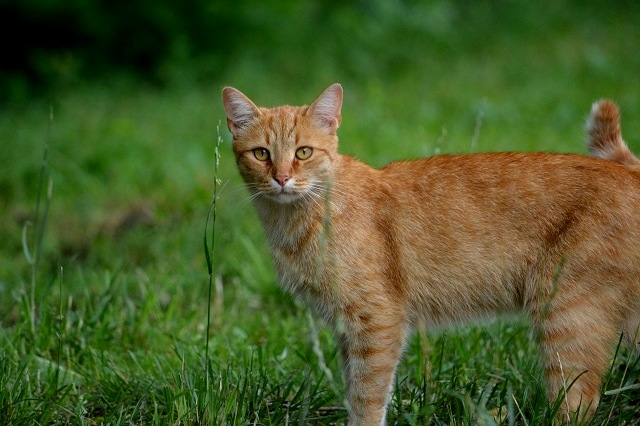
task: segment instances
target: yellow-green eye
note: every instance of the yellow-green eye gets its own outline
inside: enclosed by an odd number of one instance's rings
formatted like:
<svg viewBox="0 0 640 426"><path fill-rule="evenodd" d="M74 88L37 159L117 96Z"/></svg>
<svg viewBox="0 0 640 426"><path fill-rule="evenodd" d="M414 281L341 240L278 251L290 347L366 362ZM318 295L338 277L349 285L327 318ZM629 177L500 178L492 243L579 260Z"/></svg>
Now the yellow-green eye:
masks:
<svg viewBox="0 0 640 426"><path fill-rule="evenodd" d="M260 161L265 161L269 160L270 156L270 154L268 150L263 148L257 148L253 150L254 156Z"/></svg>
<svg viewBox="0 0 640 426"><path fill-rule="evenodd" d="M295 154L298 159L303 160L310 158L313 152L313 149L309 147L302 147L298 149L297 148L296 154Z"/></svg>

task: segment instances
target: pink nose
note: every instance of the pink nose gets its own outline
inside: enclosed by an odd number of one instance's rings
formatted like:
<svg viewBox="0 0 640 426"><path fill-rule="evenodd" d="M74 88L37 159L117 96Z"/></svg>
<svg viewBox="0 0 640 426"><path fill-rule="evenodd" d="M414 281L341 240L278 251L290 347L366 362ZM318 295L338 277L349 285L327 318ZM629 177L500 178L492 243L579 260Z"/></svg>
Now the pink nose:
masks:
<svg viewBox="0 0 640 426"><path fill-rule="evenodd" d="M291 177L287 174L279 174L274 177L274 179L283 187L284 187L286 183L290 178Z"/></svg>

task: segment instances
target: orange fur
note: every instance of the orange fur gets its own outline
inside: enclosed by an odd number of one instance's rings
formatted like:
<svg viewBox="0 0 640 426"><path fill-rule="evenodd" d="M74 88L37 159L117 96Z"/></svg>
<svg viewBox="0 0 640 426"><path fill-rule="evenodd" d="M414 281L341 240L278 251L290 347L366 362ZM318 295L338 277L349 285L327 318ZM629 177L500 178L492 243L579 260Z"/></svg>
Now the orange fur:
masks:
<svg viewBox="0 0 640 426"><path fill-rule="evenodd" d="M640 161L629 150L625 142L623 141L621 133L618 107L613 102L605 100L601 100L593 104L590 118L587 123L587 132L589 137L588 148L591 154L596 157L601 158L631 166L640 167Z"/></svg>
<svg viewBox="0 0 640 426"><path fill-rule="evenodd" d="M226 87L222 93L239 171L253 196L254 204L267 236L278 276L285 288L312 304L335 329L340 342L350 415L349 424L384 424L394 376L408 334L416 324L447 324L504 312L525 311L539 332L549 398L553 399L580 374L566 396L568 409L591 414L597 405L601 380L610 360L611 350L622 330L628 335L640 325L640 173L629 166L640 163L621 142L616 105L604 101L594 106L588 127L590 150L602 159L576 155L511 153L438 156L414 161L394 162L379 170L337 152L342 89L338 84L330 86L310 107L258 108L238 90ZM295 157L301 146L314 150L307 160Z"/></svg>

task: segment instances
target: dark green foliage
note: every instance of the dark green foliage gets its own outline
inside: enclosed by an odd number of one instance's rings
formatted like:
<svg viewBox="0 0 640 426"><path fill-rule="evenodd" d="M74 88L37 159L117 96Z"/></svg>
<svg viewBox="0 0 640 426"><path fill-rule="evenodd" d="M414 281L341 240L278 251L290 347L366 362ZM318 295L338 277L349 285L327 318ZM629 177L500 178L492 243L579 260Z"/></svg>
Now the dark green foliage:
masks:
<svg viewBox="0 0 640 426"><path fill-rule="evenodd" d="M279 0L194 1L180 2L168 0L78 0L62 1L40 0L0 0L0 36L12 45L3 52L0 93L10 96L20 96L28 86L62 88L79 78L92 78L114 72L132 73L157 83L166 83L185 77L185 68L191 69L186 73L201 78L220 78L239 61L249 60L259 64L258 72L278 71L285 80L297 77L299 69L318 77L337 75L343 78L353 78L373 69L382 77L413 72L416 62L422 65L422 72L433 72L437 62L433 60L432 54L492 56L497 43L505 42L505 34L509 34L508 48L515 48L525 39L534 38L543 43L554 43L558 35L575 29L576 24L585 29L584 38L596 40L608 36L609 27L633 22L640 17L638 2L615 3L558 1L538 3L520 1L496 2L471 2L456 0L387 2L383 0L346 2L317 0L294 2ZM607 52L590 52L593 68L602 68ZM524 76L514 74L508 78L519 79ZM534 63L544 57L532 58Z"/></svg>

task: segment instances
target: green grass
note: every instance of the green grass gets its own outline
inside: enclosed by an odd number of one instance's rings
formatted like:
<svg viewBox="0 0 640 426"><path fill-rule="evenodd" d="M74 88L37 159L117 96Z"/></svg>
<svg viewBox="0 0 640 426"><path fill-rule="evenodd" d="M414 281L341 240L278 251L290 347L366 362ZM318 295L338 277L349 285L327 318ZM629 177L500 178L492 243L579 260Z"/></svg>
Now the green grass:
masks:
<svg viewBox="0 0 640 426"><path fill-rule="evenodd" d="M226 127L219 94L223 85L234 85L262 105L308 103L328 85L339 80L346 90L340 149L378 167L393 160L447 152L536 150L584 153L584 120L593 99L613 97L622 106L623 132L633 150L640 151L639 11L635 3L611 10L589 5L576 10L563 3L547 4L543 15L534 6L512 2L494 10L488 3L462 7L445 1L375 12L361 22L346 9L333 20L331 30L352 34L347 43L327 29L327 44L318 43L319 28L307 34L300 46L277 32L271 55L252 48L230 54L227 76L219 82L185 78L162 88L121 80L80 84L59 90L51 102L38 98L27 104L5 104L0 115L0 333L0 424L331 424L345 417L337 352L331 334L277 288L264 237L235 168L228 133L224 129L218 177L223 185L217 205L211 315L207 325L209 278L203 247L203 231L214 188L214 154L217 126ZM548 424L556 416L557 406L547 404L535 343L524 318L509 318L450 330L419 333L410 341L389 413L389 424ZM640 422L640 390L632 387L603 397L593 424L632 424ZM53 191L36 275L23 252L23 228L32 255L37 247L34 224L45 141L50 146L39 213L43 218L47 183L51 178ZM603 392L640 383L640 360L621 346ZM55 115L47 137L50 106ZM304 31L304 22L295 24L295 31Z"/></svg>

